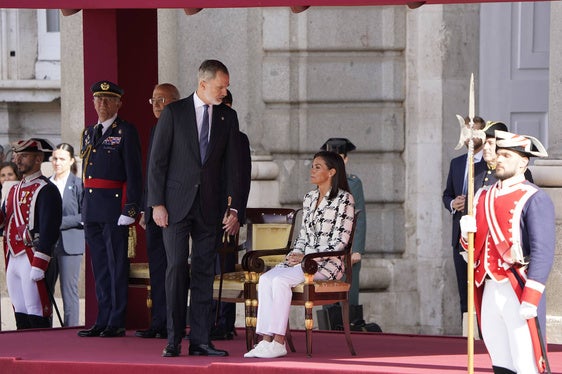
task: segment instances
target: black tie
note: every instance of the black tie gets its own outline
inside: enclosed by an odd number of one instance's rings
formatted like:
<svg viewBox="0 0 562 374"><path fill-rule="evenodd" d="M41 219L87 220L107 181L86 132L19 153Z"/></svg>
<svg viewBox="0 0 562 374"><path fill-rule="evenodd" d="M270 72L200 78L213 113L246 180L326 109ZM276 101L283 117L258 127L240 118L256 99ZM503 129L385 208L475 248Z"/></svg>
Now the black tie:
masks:
<svg viewBox="0 0 562 374"><path fill-rule="evenodd" d="M94 143L95 145L100 140L103 134L103 125L100 123L95 126Z"/></svg>

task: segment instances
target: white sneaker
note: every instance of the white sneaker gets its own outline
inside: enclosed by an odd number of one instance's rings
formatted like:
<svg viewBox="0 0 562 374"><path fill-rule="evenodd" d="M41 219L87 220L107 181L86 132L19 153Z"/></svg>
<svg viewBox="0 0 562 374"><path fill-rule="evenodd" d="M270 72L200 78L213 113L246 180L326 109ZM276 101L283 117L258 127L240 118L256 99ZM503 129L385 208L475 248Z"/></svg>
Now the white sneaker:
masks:
<svg viewBox="0 0 562 374"><path fill-rule="evenodd" d="M255 357L262 358L276 358L285 356L287 354L287 350L286 349L285 344L281 344L275 341L272 342L272 343L267 346L266 345L266 349L260 350L255 352Z"/></svg>
<svg viewBox="0 0 562 374"><path fill-rule="evenodd" d="M253 349L246 353L244 355L245 358L253 358L258 357L256 353L267 349L267 348L271 343L264 340L262 340L256 345L255 345Z"/></svg>

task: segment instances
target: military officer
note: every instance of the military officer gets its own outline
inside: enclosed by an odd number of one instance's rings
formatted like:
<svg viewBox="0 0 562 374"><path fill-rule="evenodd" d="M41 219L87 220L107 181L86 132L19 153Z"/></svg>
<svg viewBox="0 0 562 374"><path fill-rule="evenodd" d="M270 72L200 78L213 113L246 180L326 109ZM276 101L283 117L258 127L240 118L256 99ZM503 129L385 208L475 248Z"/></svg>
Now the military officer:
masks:
<svg viewBox="0 0 562 374"><path fill-rule="evenodd" d="M98 123L85 129L82 134L81 147L81 155L83 162L84 195L82 210L86 242L90 250L98 304L98 315L95 323L90 329L78 331L80 337L116 337L125 335L125 318L127 299L129 263L128 258L128 226L133 224L139 211L142 189L141 149L138 133L135 127L118 116L118 111L122 104L121 98L124 93L123 89L116 84L109 81L99 81L91 86L94 106L98 116Z"/></svg>
<svg viewBox="0 0 562 374"><path fill-rule="evenodd" d="M347 173L347 178L350 189L355 201L355 209L361 211L357 218L356 230L354 236L351 261L352 265L352 283L349 295L349 301L351 309L354 310L354 306L359 306L359 275L361 267L361 257L365 250L366 228L366 215L364 193L361 179L357 176L353 174ZM331 151L340 154L347 166L348 160L347 153L356 149L356 147L348 138L330 138L322 145L321 149ZM354 313L353 311L351 317L351 322L355 322ZM361 319L363 316L355 316Z"/></svg>
<svg viewBox="0 0 562 374"><path fill-rule="evenodd" d="M47 143L37 139L16 141L12 150L15 155L15 162L23 177L21 181L10 189L4 208L6 229L5 234L7 247L5 251L7 265L6 278L8 291L15 313L17 330L51 326L52 311L51 302L45 280L45 271L47 270L54 246L58 239L62 215L62 202L57 187L42 175L40 168L44 158L44 153L53 151L45 147Z"/></svg>

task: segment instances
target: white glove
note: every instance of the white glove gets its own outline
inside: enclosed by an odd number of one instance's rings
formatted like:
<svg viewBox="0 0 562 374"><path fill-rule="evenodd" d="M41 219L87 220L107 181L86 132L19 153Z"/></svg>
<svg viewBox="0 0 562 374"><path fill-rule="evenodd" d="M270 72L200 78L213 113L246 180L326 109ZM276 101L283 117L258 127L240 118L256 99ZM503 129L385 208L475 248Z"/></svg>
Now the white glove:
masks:
<svg viewBox="0 0 562 374"><path fill-rule="evenodd" d="M523 301L520 306L519 313L519 314L523 319L527 320L533 318L537 316L537 307L534 305L525 301Z"/></svg>
<svg viewBox="0 0 562 374"><path fill-rule="evenodd" d="M466 240L468 238L468 234L469 232L473 233L477 233L476 222L475 217L470 215L465 215L461 217L460 222L460 228L462 237Z"/></svg>
<svg viewBox="0 0 562 374"><path fill-rule="evenodd" d="M45 272L42 270L38 268L34 267L32 267L30 273L30 279L35 282L44 279L45 275Z"/></svg>
<svg viewBox="0 0 562 374"><path fill-rule="evenodd" d="M123 215L120 215L120 216L117 223L119 226L124 225L128 226L129 225L133 224L135 221L135 219L134 218Z"/></svg>

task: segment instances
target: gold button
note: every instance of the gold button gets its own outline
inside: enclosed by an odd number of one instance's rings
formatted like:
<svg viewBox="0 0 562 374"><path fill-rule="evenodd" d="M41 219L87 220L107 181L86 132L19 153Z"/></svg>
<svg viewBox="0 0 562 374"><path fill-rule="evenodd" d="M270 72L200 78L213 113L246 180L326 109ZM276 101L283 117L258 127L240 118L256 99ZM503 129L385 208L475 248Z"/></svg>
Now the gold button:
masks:
<svg viewBox="0 0 562 374"><path fill-rule="evenodd" d="M89 192L92 193L94 191L91 189L89 189Z"/></svg>
<svg viewBox="0 0 562 374"><path fill-rule="evenodd" d="M119 194L115 194L115 197L119 197Z"/></svg>
<svg viewBox="0 0 562 374"><path fill-rule="evenodd" d="M95 149L93 149L93 152L96 153L98 151Z"/></svg>

